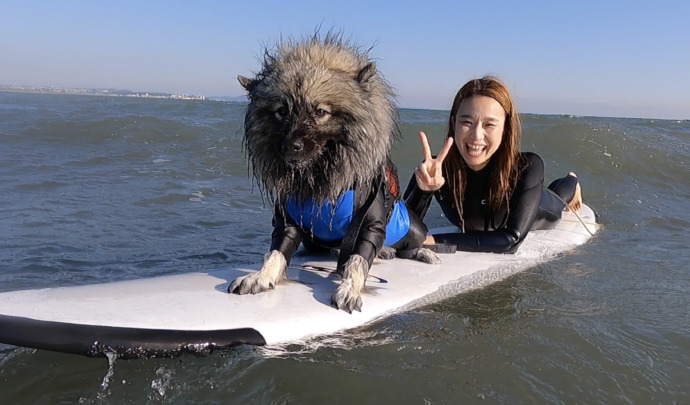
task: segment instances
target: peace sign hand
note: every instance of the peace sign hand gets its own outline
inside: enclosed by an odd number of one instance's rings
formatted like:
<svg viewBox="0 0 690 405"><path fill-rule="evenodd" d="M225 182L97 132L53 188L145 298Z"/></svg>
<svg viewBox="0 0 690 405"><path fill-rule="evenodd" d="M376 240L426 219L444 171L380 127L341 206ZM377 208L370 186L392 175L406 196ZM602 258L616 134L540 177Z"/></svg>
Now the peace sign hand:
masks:
<svg viewBox="0 0 690 405"><path fill-rule="evenodd" d="M445 179L442 174L442 164L453 145L454 139L449 137L436 158L432 158L431 150L425 133L420 131L419 136L422 146L424 156L424 160L414 171L418 187L424 191L431 192L438 190L445 183Z"/></svg>

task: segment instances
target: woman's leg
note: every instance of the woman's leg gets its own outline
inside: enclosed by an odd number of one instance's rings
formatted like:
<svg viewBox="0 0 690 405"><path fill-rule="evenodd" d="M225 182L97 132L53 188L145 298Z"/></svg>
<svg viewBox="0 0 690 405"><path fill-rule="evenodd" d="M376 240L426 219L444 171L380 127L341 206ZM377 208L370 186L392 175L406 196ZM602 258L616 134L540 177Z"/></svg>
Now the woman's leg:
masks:
<svg viewBox="0 0 690 405"><path fill-rule="evenodd" d="M560 219L563 210L568 209L577 212L581 207L582 200L581 193L581 189L575 173L571 172L564 177L555 180L548 186L548 190L543 189L539 209L534 223L531 229L552 229Z"/></svg>
<svg viewBox="0 0 690 405"><path fill-rule="evenodd" d="M580 210L582 202L581 187L574 172L570 172L564 177L553 181L548 187L548 188L554 192L565 201L567 205L565 208L575 212Z"/></svg>

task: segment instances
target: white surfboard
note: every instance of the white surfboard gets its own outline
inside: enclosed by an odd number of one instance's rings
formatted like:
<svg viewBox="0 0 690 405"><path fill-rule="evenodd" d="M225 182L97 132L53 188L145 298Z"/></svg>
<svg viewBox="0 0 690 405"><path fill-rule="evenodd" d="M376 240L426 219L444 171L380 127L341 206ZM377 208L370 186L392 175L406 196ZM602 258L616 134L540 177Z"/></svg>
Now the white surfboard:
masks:
<svg viewBox="0 0 690 405"><path fill-rule="evenodd" d="M376 260L371 269L361 312L347 313L330 305L330 298L340 279L334 272L336 257L294 256L288 271L288 281L267 292L254 295L226 294L227 285L237 277L258 269L258 265L205 273L192 273L94 285L38 289L0 293L0 343L93 356L113 352L119 357L168 356L187 351L206 351L214 348L241 344L268 345L301 341L310 337L329 334L359 326L394 313L489 284L556 256L586 242L597 230L595 213L585 205L578 216L567 212L554 230L531 232L516 254L460 253L441 255L442 265L432 265L406 259Z"/></svg>

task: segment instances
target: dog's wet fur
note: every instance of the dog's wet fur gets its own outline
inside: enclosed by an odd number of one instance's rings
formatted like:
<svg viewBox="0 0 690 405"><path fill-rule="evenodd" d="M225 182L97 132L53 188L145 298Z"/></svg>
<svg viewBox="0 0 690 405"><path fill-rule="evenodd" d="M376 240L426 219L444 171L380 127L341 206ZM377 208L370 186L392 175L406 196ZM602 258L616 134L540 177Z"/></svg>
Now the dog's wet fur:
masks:
<svg viewBox="0 0 690 405"><path fill-rule="evenodd" d="M260 72L253 78L238 76L238 81L247 90L249 99L244 126L244 143L253 175L265 199L272 203L283 202L289 197L306 200L335 202L342 194L354 187L374 187L374 182L380 178L381 169L390 161L390 148L398 133L394 92L369 59L367 51L362 51L338 34L329 32L323 39L317 34L302 40L283 40L273 49L266 49ZM362 256L354 254L347 258L341 271L343 280L331 299L336 307L350 312L361 309L361 296L370 265ZM278 250L273 250L266 255L261 271L235 279L227 291L242 294L257 293L271 289L285 277L289 260ZM418 260L437 264L438 256L419 248ZM388 248L381 252L392 256Z"/></svg>

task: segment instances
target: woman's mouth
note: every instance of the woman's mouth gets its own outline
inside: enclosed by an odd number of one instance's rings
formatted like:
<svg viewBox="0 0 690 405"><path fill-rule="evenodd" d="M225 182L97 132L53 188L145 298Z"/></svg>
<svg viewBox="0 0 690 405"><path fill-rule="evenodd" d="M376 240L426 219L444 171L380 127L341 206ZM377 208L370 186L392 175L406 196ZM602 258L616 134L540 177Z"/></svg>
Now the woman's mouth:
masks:
<svg viewBox="0 0 690 405"><path fill-rule="evenodd" d="M466 144L467 152L469 156L474 156L472 157L480 156L483 152L486 147L486 145L476 145Z"/></svg>

